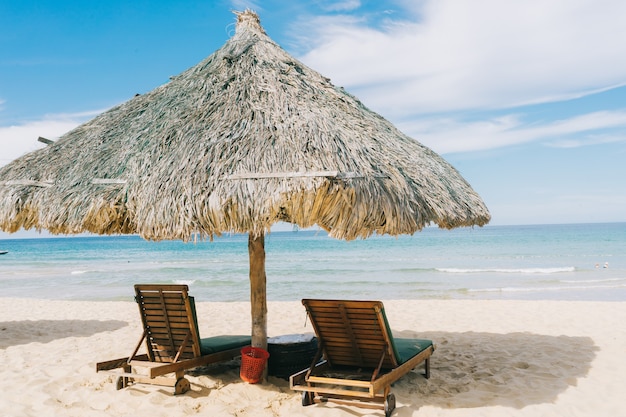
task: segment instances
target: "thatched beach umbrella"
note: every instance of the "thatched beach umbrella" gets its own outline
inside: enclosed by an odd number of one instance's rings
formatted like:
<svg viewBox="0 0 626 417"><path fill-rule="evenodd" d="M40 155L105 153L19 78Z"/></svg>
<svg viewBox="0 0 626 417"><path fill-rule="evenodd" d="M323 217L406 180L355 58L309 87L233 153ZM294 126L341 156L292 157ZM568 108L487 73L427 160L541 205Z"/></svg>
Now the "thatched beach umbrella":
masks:
<svg viewBox="0 0 626 417"><path fill-rule="evenodd" d="M148 240L210 238L226 232L249 233L249 242L253 345L266 346L266 304L264 236L276 222L288 222L303 228L318 225L337 239L365 238L374 233L394 235L411 234L432 223L444 228L487 224L491 216L480 198L454 168L432 151L396 129L391 123L365 107L360 101L286 53L266 35L255 12L238 12L236 33L224 46L195 66L171 79L168 83L109 110L69 132L50 145L15 160L0 170L0 229L10 232L32 228L56 233L137 234Z"/></svg>

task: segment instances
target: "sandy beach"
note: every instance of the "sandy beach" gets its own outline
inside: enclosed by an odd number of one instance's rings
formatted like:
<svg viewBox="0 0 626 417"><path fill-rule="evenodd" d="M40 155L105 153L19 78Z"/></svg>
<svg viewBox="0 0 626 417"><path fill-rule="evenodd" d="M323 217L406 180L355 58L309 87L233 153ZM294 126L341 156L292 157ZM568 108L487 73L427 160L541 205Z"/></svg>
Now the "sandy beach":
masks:
<svg viewBox="0 0 626 417"><path fill-rule="evenodd" d="M391 388L398 401L394 416L625 416L626 412L622 397L626 389L626 332L622 329L626 318L626 302L404 300L384 302L388 318L395 336L431 338L438 346L432 358L432 374L429 380L423 377L419 368L404 377ZM173 396L170 388L137 384L117 392L112 375L95 372L95 362L129 355L142 334L136 305L131 302L90 302L2 298L0 302L0 360L2 364L0 383L0 414L4 416L185 416L198 414L216 416L382 416L383 412L336 405L316 405L302 408L300 394L290 391L287 380L272 377L264 384L251 385L240 381L238 361L196 369L189 376L191 391L181 396ZM219 334L249 334L249 303L201 302L197 304L201 337ZM313 332L300 302L269 302L269 336Z"/></svg>

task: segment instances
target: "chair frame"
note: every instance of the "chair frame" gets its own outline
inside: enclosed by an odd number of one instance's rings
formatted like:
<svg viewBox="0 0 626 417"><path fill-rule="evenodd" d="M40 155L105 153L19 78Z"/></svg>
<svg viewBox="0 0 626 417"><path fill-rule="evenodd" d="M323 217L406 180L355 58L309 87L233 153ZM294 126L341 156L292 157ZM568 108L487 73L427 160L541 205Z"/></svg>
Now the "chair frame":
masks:
<svg viewBox="0 0 626 417"><path fill-rule="evenodd" d="M96 363L96 372L108 372L118 376L117 383L118 390L135 383L140 383L174 387L174 395L183 394L190 389L190 383L185 377L185 371L197 367L233 359L240 356L241 347L226 350L206 355L201 355L200 340L196 320L194 299L188 295L188 285L179 285L137 284L135 288L135 299L138 304L144 330L142 335L134 350L130 356ZM145 340L146 354L137 354ZM137 373L138 368L143 371Z"/></svg>
<svg viewBox="0 0 626 417"><path fill-rule="evenodd" d="M391 384L423 362L425 363L425 377L430 378L430 358L435 348L433 344L400 364L393 348L393 337L390 332L382 302L377 301L321 300L304 299L302 302L306 309L318 339L318 351L310 367L290 376L290 389L303 392L302 402L303 406L330 401L336 403L374 409L384 409L386 416L390 416L395 407L395 396L390 393ZM373 348L365 350L367 342L372 344Z"/></svg>

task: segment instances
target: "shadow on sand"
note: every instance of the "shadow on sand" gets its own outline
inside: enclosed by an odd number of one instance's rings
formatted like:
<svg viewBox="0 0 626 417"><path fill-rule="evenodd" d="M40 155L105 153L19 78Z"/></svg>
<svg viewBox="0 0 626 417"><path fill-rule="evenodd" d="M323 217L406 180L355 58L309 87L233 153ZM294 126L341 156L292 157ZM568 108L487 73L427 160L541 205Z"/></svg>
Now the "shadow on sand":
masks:
<svg viewBox="0 0 626 417"><path fill-rule="evenodd" d="M21 321L0 322L0 349L4 349L12 346L26 344L34 342L41 343L47 343L59 339L70 337L87 337L100 332L113 331L124 327L128 325L126 321L110 320L103 321L93 320L36 320L34 321L27 320Z"/></svg>
<svg viewBox="0 0 626 417"><path fill-rule="evenodd" d="M431 379L425 379L419 367L395 383L392 390L403 407L398 407L396 416L411 415L412 411L426 405L443 408L468 408L490 406L521 408L529 405L554 402L558 396L587 374L598 349L590 337L551 336L526 333L499 334L472 332L461 333L429 332L418 336L432 339L437 345L431 361ZM418 337L411 332L396 333L396 337Z"/></svg>

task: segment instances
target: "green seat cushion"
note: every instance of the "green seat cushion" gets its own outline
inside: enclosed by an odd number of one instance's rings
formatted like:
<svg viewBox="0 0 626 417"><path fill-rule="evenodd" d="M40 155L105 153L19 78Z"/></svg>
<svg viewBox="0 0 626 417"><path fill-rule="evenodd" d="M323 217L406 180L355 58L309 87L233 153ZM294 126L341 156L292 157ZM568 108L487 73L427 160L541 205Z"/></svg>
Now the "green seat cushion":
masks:
<svg viewBox="0 0 626 417"><path fill-rule="evenodd" d="M397 360L398 364L402 364L411 358L433 345L432 340L418 339L396 338L392 336L392 332L385 313L384 308L381 311L388 336L390 336L392 348Z"/></svg>
<svg viewBox="0 0 626 417"><path fill-rule="evenodd" d="M201 354L206 355L237 348L240 348L251 345L251 336L235 335L221 335L205 338L199 338ZM198 329L198 323L195 305L195 300L191 295L189 297L196 329Z"/></svg>
<svg viewBox="0 0 626 417"><path fill-rule="evenodd" d="M231 349L249 346L251 343L251 336L235 335L221 335L200 339L200 346L202 355L206 355Z"/></svg>
<svg viewBox="0 0 626 417"><path fill-rule="evenodd" d="M432 340L419 339L393 338L393 341L395 348L397 359L399 364L401 364L433 345Z"/></svg>

